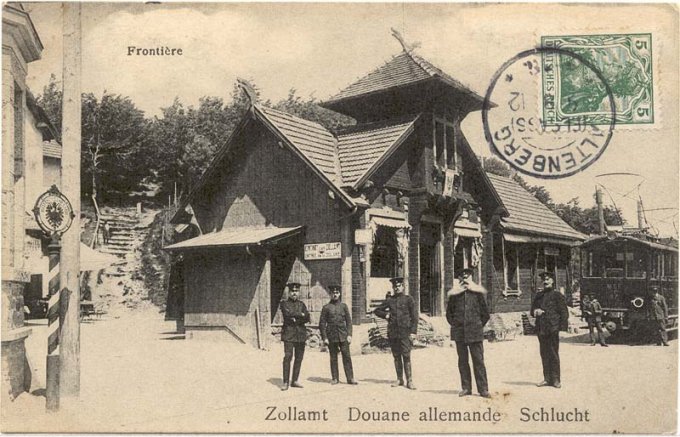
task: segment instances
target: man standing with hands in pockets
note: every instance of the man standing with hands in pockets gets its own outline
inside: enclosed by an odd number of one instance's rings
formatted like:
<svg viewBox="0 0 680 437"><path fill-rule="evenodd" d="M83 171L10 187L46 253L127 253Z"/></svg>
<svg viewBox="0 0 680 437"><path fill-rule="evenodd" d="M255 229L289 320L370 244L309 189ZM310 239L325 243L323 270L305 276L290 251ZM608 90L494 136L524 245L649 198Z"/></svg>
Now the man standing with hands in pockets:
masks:
<svg viewBox="0 0 680 437"><path fill-rule="evenodd" d="M342 356L343 366L348 384L353 385L358 384L354 379L352 363L350 352L350 344L352 340L352 317L346 304L340 301L341 293L341 287L336 285L329 286L331 297L331 301L322 308L319 323L319 327L322 338L325 344L329 347L331 374L332 377L331 384L338 384L339 380L338 357L338 351Z"/></svg>

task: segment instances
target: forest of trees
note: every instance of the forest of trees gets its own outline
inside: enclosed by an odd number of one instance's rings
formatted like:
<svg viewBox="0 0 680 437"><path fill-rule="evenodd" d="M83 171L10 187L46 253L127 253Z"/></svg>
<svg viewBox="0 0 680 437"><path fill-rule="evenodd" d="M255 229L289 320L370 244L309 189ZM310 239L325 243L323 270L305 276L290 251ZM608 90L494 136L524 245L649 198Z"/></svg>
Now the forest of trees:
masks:
<svg viewBox="0 0 680 437"><path fill-rule="evenodd" d="M147 117L130 98L105 91L100 97L88 92L82 95L82 131L81 184L83 197L95 196L102 204L123 203L131 194L153 190L159 199L165 199L177 189L179 195L189 192L207 166L217 150L225 143L248 108L247 97L235 83L228 104L219 97L202 97L197 107L187 106L177 98L170 106L161 109L161 116ZM598 229L596 206L582 207L577 197L564 204L555 203L545 187L529 185L500 160L495 158L487 158L482 161L485 169L491 173L513 178L545 205L576 229L587 234L596 233ZM314 98L302 99L292 88L287 97L275 103L268 101L259 103L320 123L331 130L355 123L352 119L320 107ZM57 130L61 131L61 88L53 75L37 99L51 119ZM610 224L622 224L619 211L605 207L605 221ZM255 94L259 97L258 87L253 87Z"/></svg>

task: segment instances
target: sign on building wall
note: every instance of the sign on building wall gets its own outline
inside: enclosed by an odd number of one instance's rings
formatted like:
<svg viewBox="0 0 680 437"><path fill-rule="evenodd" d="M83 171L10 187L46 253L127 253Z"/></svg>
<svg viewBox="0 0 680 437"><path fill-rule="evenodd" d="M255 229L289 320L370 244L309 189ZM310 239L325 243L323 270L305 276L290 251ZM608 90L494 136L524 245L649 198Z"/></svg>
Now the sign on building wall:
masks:
<svg viewBox="0 0 680 437"><path fill-rule="evenodd" d="M304 247L304 259L307 260L332 259L341 259L341 242L334 242L332 243L327 243L305 244Z"/></svg>
<svg viewBox="0 0 680 437"><path fill-rule="evenodd" d="M560 251L559 248L551 247L547 246L549 247L544 247L544 254L550 256L558 256L560 255Z"/></svg>
<svg viewBox="0 0 680 437"><path fill-rule="evenodd" d="M355 232L355 243L359 245L364 245L371 244L372 242L372 230L370 229L356 229Z"/></svg>

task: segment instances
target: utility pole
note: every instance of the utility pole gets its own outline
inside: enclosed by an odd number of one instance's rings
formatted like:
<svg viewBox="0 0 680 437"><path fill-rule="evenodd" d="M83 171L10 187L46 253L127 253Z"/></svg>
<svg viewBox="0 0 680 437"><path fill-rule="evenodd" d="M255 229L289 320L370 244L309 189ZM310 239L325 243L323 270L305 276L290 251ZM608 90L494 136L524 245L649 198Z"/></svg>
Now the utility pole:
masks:
<svg viewBox="0 0 680 437"><path fill-rule="evenodd" d="M642 201L640 198L637 202L637 215L638 227L640 231L648 227L644 216L644 210L643 206Z"/></svg>
<svg viewBox="0 0 680 437"><path fill-rule="evenodd" d="M62 289L61 313L63 318L60 340L59 391L62 406L80 395L80 286L79 282L80 260L80 198L81 120L81 4L77 2L64 2L62 6L63 34L63 72L62 175L62 192L70 201L75 215L73 225L63 234L60 264L60 282Z"/></svg>
<svg viewBox="0 0 680 437"><path fill-rule="evenodd" d="M602 193L599 185L596 189L596 201L598 213L599 231L600 235L605 235L606 231L606 226L604 218L603 206L602 197Z"/></svg>

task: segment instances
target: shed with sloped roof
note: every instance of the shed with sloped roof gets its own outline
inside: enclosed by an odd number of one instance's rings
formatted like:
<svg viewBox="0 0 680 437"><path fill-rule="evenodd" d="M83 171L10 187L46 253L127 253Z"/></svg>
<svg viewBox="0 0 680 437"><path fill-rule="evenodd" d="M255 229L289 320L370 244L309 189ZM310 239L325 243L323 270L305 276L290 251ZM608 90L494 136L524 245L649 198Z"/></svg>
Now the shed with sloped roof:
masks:
<svg viewBox="0 0 680 437"><path fill-rule="evenodd" d="M541 287L538 275L543 271L551 271L555 276L555 286L563 292L569 300L572 290L572 248L580 243L587 237L574 229L513 179L488 173L488 177L502 201L508 213L496 221L484 244L486 262L489 266L487 281L491 297L492 311L497 312L526 311L530 309L532 297Z"/></svg>

